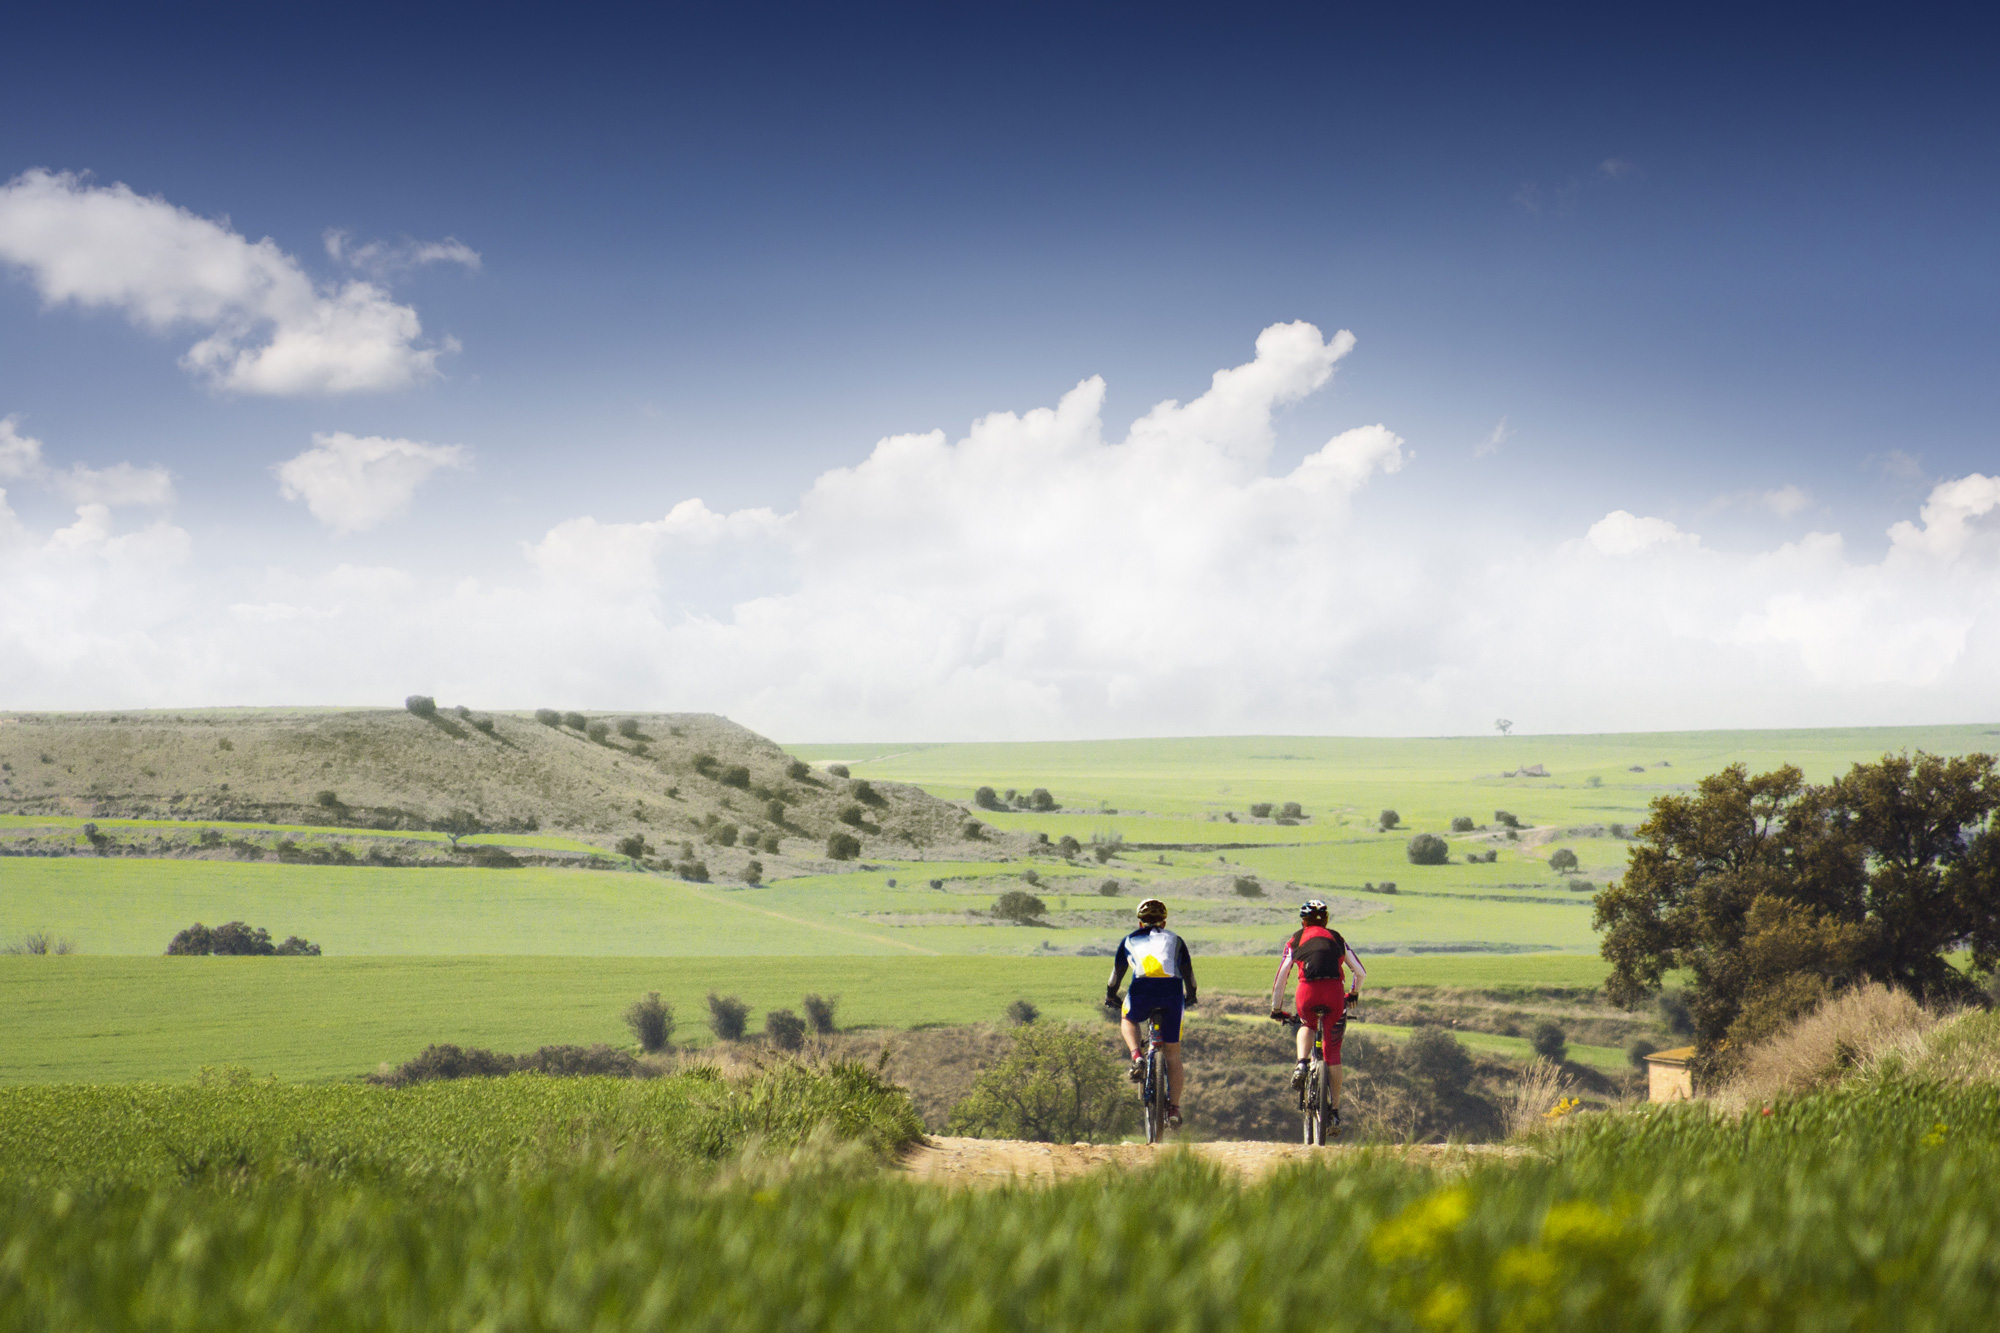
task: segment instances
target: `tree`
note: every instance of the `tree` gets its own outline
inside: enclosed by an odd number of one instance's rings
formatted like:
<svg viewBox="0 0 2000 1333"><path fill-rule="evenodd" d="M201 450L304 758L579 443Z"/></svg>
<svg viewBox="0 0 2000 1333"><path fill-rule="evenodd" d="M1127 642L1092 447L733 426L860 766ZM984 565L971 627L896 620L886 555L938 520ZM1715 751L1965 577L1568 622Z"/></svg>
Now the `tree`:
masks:
<svg viewBox="0 0 2000 1333"><path fill-rule="evenodd" d="M463 837L475 835L484 831L485 825L475 813L459 807L432 823L432 830L446 835L455 850Z"/></svg>
<svg viewBox="0 0 2000 1333"><path fill-rule="evenodd" d="M989 786L980 786L974 793L973 802L977 808L989 810L998 810L1003 808L1001 803L993 788Z"/></svg>
<svg viewBox="0 0 2000 1333"><path fill-rule="evenodd" d="M723 785L746 790L750 784L750 772L746 765L733 765L725 769L720 779Z"/></svg>
<svg viewBox="0 0 2000 1333"><path fill-rule="evenodd" d="M588 720L583 714L573 711L562 714L562 724L567 728L578 731L584 731L588 724Z"/></svg>
<svg viewBox="0 0 2000 1333"><path fill-rule="evenodd" d="M774 1009L767 1013L765 1021L765 1034L772 1046L779 1050L791 1052L800 1050L803 1046L807 1028L806 1022L790 1009Z"/></svg>
<svg viewBox="0 0 2000 1333"><path fill-rule="evenodd" d="M1973 971L1989 971L2000 958L2000 787L1993 757L1983 754L1946 758L1919 753L1858 765L1829 785L1813 786L1790 766L1752 777L1740 763L1700 781L1694 794L1656 797L1621 880L1597 895L1595 924L1604 931L1602 953L1613 964L1605 992L1628 1007L1649 997L1669 970L1686 969L1694 976L1687 1003L1697 1045L1696 1076L1708 1083L1726 1072L1725 1041L1735 1051L1845 986L1871 979L1935 1002L1968 1000L1977 987L1947 959L1950 951L1969 946Z"/></svg>
<svg viewBox="0 0 2000 1333"><path fill-rule="evenodd" d="M629 740L638 740L644 738L638 721L632 718L625 718L618 722L616 728L618 734L622 737Z"/></svg>
<svg viewBox="0 0 2000 1333"><path fill-rule="evenodd" d="M1406 849L1407 858L1414 865L1448 865L1450 858L1450 846L1443 837L1430 833L1420 833L1409 840Z"/></svg>
<svg viewBox="0 0 2000 1333"><path fill-rule="evenodd" d="M1060 837L1057 846L1058 854L1066 858L1072 858L1080 852L1081 844L1073 835L1065 834Z"/></svg>
<svg viewBox="0 0 2000 1333"><path fill-rule="evenodd" d="M636 1002L624 1014L625 1022L643 1051L649 1054L658 1054L668 1050L676 1022L672 1008L655 990Z"/></svg>
<svg viewBox="0 0 2000 1333"><path fill-rule="evenodd" d="M1521 825L1519 818L1515 815L1509 812L1497 809L1494 813L1495 822L1508 829L1519 829Z"/></svg>
<svg viewBox="0 0 2000 1333"><path fill-rule="evenodd" d="M618 853L635 861L643 859L650 854L652 850L643 835L634 833L620 840L615 847Z"/></svg>
<svg viewBox="0 0 2000 1333"><path fill-rule="evenodd" d="M1305 817L1301 804L1297 802L1285 802L1278 813L1280 818L1296 820Z"/></svg>
<svg viewBox="0 0 2000 1333"><path fill-rule="evenodd" d="M437 707L435 699L429 696L413 695L406 698L405 707L412 715L429 720L437 715Z"/></svg>
<svg viewBox="0 0 2000 1333"><path fill-rule="evenodd" d="M1401 818L1398 812L1392 809L1383 809L1378 818L1379 826L1384 831L1394 830L1401 822Z"/></svg>
<svg viewBox="0 0 2000 1333"><path fill-rule="evenodd" d="M1567 848L1557 848L1551 852L1547 862L1552 870L1566 875L1578 869L1579 861L1575 852Z"/></svg>
<svg viewBox="0 0 2000 1333"><path fill-rule="evenodd" d="M865 826L865 812L859 804L849 804L839 810L837 817L841 822L857 828Z"/></svg>
<svg viewBox="0 0 2000 1333"><path fill-rule="evenodd" d="M1022 925L1026 925L1043 917L1047 910L1044 901L1037 896L1022 890L1009 890L997 898L991 911L994 916Z"/></svg>
<svg viewBox="0 0 2000 1333"><path fill-rule="evenodd" d="M827 854L830 859L842 861L854 859L859 855L861 848L860 841L850 834L843 832L835 832L829 836L827 844Z"/></svg>
<svg viewBox="0 0 2000 1333"><path fill-rule="evenodd" d="M845 764L836 763L827 765L827 771L830 775L844 780L850 776L850 770Z"/></svg>
<svg viewBox="0 0 2000 1333"><path fill-rule="evenodd" d="M541 708L534 711L534 719L537 723L552 728L561 726L563 721L562 714L556 710Z"/></svg>
<svg viewBox="0 0 2000 1333"><path fill-rule="evenodd" d="M1495 729L1503 736L1510 736L1513 723L1511 720L1503 718L1497 718L1494 723Z"/></svg>
<svg viewBox="0 0 2000 1333"><path fill-rule="evenodd" d="M1123 1076L1102 1044L1089 1030L1065 1024L1032 1022L1017 1026L1009 1053L977 1079L967 1097L950 1113L950 1133L1064 1143L1116 1137L1131 1123L1136 1103Z"/></svg>
<svg viewBox="0 0 2000 1333"><path fill-rule="evenodd" d="M1451 831L1455 833L1472 832L1475 827L1474 820L1468 816L1459 816L1452 819L1450 825Z"/></svg>
<svg viewBox="0 0 2000 1333"><path fill-rule="evenodd" d="M743 872L743 879L745 883L754 886L762 882L764 869L760 860L752 859L747 862Z"/></svg>
<svg viewBox="0 0 2000 1333"><path fill-rule="evenodd" d="M767 818L771 823L780 825L784 823L787 811L786 803L782 800L774 798L767 801L765 805L765 813Z"/></svg>
<svg viewBox="0 0 2000 1333"><path fill-rule="evenodd" d="M609 725L601 721L590 721L584 729L587 736L594 743L602 744L606 742L610 733Z"/></svg>
<svg viewBox="0 0 2000 1333"><path fill-rule="evenodd" d="M836 1011L839 997L826 997L816 994L809 994L803 997L802 1004L813 1031L819 1035L833 1035L836 1031Z"/></svg>
<svg viewBox="0 0 2000 1333"><path fill-rule="evenodd" d="M801 760L793 759L788 763L786 771L788 778L795 781L802 781L808 778L810 774L810 766Z"/></svg>
<svg viewBox="0 0 2000 1333"><path fill-rule="evenodd" d="M1545 1020L1535 1027L1530 1038L1531 1047L1537 1055L1559 1063L1567 1059L1567 1040L1565 1030L1554 1022Z"/></svg>
<svg viewBox="0 0 2000 1333"><path fill-rule="evenodd" d="M1029 798L1029 803L1032 809L1039 812L1053 811L1060 808L1058 804L1047 789L1038 787L1033 790Z"/></svg>
<svg viewBox="0 0 2000 1333"><path fill-rule="evenodd" d="M709 1026L718 1040L730 1042L740 1041L746 1031L749 1006L733 996L721 996L712 991L707 994L707 1004L709 1011Z"/></svg>
<svg viewBox="0 0 2000 1333"><path fill-rule="evenodd" d="M1273 804L1268 802L1251 804L1248 808L1248 813L1254 818L1267 818L1271 816L1273 809Z"/></svg>
<svg viewBox="0 0 2000 1333"><path fill-rule="evenodd" d="M298 936L294 935L288 937L273 950L274 956L299 957L319 957L323 952L318 944L309 942Z"/></svg>

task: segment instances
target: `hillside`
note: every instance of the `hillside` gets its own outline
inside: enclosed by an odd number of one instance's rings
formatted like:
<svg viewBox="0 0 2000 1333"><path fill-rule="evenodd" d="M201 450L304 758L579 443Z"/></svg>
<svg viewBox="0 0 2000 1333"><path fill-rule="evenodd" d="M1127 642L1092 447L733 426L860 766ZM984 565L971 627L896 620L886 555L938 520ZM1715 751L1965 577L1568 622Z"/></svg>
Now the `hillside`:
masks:
<svg viewBox="0 0 2000 1333"><path fill-rule="evenodd" d="M635 832L664 850L686 841L704 855L729 859L757 840L791 858L824 859L829 834L844 830L860 840L861 854L909 857L933 848L964 848L964 810L902 783L844 779L797 762L774 743L721 717L698 714L567 715L588 730L516 714L443 710L427 718L404 710L230 710L165 713L26 714L0 718L0 814L287 824L391 831L427 829L454 811L468 811L488 831L561 833L606 847ZM730 848L720 842L724 824L737 826Z"/></svg>

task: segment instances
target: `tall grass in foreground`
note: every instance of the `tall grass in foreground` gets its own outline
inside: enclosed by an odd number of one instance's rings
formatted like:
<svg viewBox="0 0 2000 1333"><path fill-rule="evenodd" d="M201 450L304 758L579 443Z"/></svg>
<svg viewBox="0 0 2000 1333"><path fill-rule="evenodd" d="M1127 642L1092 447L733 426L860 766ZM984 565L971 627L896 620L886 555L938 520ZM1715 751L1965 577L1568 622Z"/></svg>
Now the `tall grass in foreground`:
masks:
<svg viewBox="0 0 2000 1333"><path fill-rule="evenodd" d="M1050 1188L946 1190L855 1168L700 1176L625 1159L531 1170L403 1173L390 1178L310 1169L247 1181L113 1183L83 1188L0 1185L0 1327L589 1330L600 1329L1134 1330L1305 1327L1416 1329L1848 1329L1985 1327L2000 1280L2000 1200L1990 1186L2000 1165L2000 1093L1888 1083L1865 1093L1823 1094L1730 1120L1693 1105L1583 1122L1551 1136L1542 1155L1449 1174L1368 1152L1243 1187L1185 1157L1152 1172L1093 1177Z"/></svg>

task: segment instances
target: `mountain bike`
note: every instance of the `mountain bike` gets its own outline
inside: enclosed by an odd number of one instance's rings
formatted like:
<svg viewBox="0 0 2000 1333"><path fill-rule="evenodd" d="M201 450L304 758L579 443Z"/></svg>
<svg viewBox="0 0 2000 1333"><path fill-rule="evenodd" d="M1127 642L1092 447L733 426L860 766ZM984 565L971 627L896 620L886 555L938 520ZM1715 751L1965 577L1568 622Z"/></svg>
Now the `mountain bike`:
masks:
<svg viewBox="0 0 2000 1333"><path fill-rule="evenodd" d="M1341 1131L1338 1109L1334 1102L1331 1081L1324 1055L1325 1006L1315 1006L1310 1012L1321 1019L1313 1032L1307 1077L1298 1094L1298 1107L1301 1115L1303 1143L1308 1146L1324 1146L1330 1136L1338 1136ZM1298 1015L1283 1015L1280 1021L1286 1022L1289 1030L1296 1030L1303 1022ZM1345 1013L1333 1026L1337 1034L1344 1033L1348 1018ZM1351 998L1347 1003L1350 1007L1356 1002Z"/></svg>
<svg viewBox="0 0 2000 1333"><path fill-rule="evenodd" d="M1159 1035L1159 1008L1148 1012L1143 1021L1146 1045L1142 1060L1141 1092L1147 1144L1157 1144L1162 1138L1167 1122L1168 1077L1162 1042Z"/></svg>

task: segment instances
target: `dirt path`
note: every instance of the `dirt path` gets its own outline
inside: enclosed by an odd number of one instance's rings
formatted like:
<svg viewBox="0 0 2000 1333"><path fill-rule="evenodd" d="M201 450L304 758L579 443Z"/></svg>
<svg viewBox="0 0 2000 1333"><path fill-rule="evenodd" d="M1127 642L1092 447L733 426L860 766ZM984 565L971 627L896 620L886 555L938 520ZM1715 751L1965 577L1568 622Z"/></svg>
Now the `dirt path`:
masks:
<svg viewBox="0 0 2000 1333"><path fill-rule="evenodd" d="M1070 1145L936 1136L913 1149L905 1158L901 1169L918 1178L956 1184L1003 1183L1016 1180L1049 1181L1071 1178L1109 1165L1133 1169L1159 1161L1171 1149L1140 1144L1096 1145L1079 1143ZM1285 1165L1358 1150L1344 1145L1315 1149L1292 1143L1229 1141L1185 1144L1193 1154L1254 1179ZM1397 1150L1413 1162L1434 1165L1480 1157L1520 1155L1521 1148L1502 1145L1428 1145Z"/></svg>

